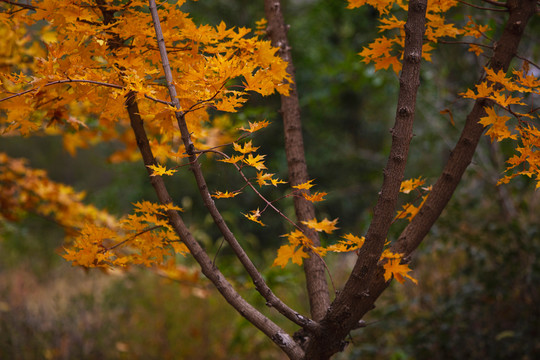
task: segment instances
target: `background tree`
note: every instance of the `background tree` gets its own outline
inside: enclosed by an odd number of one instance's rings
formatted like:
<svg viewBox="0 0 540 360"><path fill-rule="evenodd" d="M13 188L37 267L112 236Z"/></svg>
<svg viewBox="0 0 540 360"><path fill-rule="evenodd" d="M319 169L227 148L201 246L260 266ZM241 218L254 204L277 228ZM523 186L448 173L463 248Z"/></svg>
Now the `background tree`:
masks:
<svg viewBox="0 0 540 360"><path fill-rule="evenodd" d="M471 21L460 28L444 22L444 16L457 2L411 2L408 7L397 1L396 8L408 9L407 24L394 17L381 19L383 30L404 29L391 38L381 37L361 52L366 62L374 61L376 69L391 67L400 75L400 89L390 152L382 188L365 238L350 234L334 245L321 247L316 232L333 232L337 221L315 221L311 201L320 200L325 194L307 192L312 185L305 166L299 120L299 110L287 38L279 2L266 2L267 32L287 63L282 63L264 41L245 37L246 30L228 31L222 23L215 28L195 25L174 6L160 9L168 13L165 31L161 30L155 4L150 4L156 35L147 26L149 19L144 3L108 6L104 1L86 9L76 5L59 13L53 1L29 7L37 18L44 17L56 28L42 27L43 39L51 39L46 56L36 60L36 68L29 67L34 77L30 89L27 75L6 75L5 87L14 95L5 96L6 134L40 132L45 118L48 124L44 132L62 132L67 150L112 138L120 138L126 147L112 156L114 160L129 159L136 144L140 151L161 204L137 202L135 213L118 222L109 215L80 203L82 195L47 180L42 172L33 172L21 162L3 156L3 215L10 220L30 209L64 224L76 240L64 257L84 266L124 266L128 264L161 265L168 255L190 251L208 277L232 306L279 345L290 358L327 358L342 349L348 332L364 324L360 321L393 276L402 281L409 271L406 264L449 200L472 157L485 125L492 140L520 139L519 155L511 159L509 167L524 166L516 173L536 177L535 152L538 136L534 122L535 110L524 112L522 99L514 94L537 94L537 80L529 74L527 65L510 78L504 77L529 18L536 12L536 2L488 3L493 8L510 14L477 87L462 94L477 101L463 128L462 135L428 197L421 193L421 206L409 204L395 217L398 191L410 192L425 183L420 179L402 183L412 130L419 79L420 56L430 59L430 47L442 37L465 35L492 40L484 34L489 30ZM201 155L216 154L235 166L247 185L259 195L265 207L245 213L245 217L264 226L262 214L275 205L259 193L255 185L277 185L282 181L265 171L264 159L250 141L232 143L238 155L227 155L217 148L238 136L223 117L208 118L208 111L235 111L245 100L246 90L266 95L277 89L282 95L286 155L298 223L287 236L289 243L279 249L275 264L284 265L289 259L300 264L304 257L312 321L294 311L274 295L225 222L211 197L199 163ZM155 160L187 158L204 202L218 229L246 270L266 302L301 329L293 338L242 298L217 269L177 212L162 176L172 174L183 165L168 170ZM321 257L329 251L339 252L357 250L358 259L348 280L329 308L330 298ZM385 249L390 225L402 216L412 220L395 242ZM15 29L26 29L20 24L34 21L16 9L5 19ZM506 127L507 116L498 115L503 109L517 118L516 134ZM240 129L250 135L268 124L260 120ZM35 55L44 49L22 43L22 53ZM240 189L214 192L216 198L237 196ZM392 5L371 2L384 15ZM162 63L166 78L157 76L156 64ZM248 166L258 170L251 181L247 176ZM480 53L485 44L471 44L471 50ZM149 40L157 36L160 52ZM166 84L172 102L164 101ZM96 107L108 110L101 114L92 112ZM121 119L126 111L130 122ZM172 61L167 51L176 53ZM351 7L363 4L351 1ZM136 138L130 137L130 126ZM289 219L276 208L282 218Z"/></svg>

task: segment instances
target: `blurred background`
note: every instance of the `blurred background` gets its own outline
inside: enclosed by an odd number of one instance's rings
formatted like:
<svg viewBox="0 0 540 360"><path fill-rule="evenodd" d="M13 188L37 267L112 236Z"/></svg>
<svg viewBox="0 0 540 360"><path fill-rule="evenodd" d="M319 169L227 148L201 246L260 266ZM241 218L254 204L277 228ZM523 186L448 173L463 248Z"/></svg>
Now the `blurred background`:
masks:
<svg viewBox="0 0 540 360"><path fill-rule="evenodd" d="M540 194L528 179L518 178L507 185L495 186L511 153L512 143L492 144L485 138L453 199L416 254L411 268L419 284L392 284L365 319L368 326L351 333L348 348L335 359L533 359L540 357L540 287L540 222ZM173 281L151 270L134 268L123 271L86 270L69 266L58 254L62 251L63 230L54 224L30 214L16 224L0 220L0 359L285 359L280 350L242 318L203 280L195 284ZM381 181L389 145L399 81L393 72L374 72L372 65L364 65L357 54L377 33L377 13L368 7L347 11L345 1L325 0L284 1L299 90L309 171L319 190L328 192L327 201L317 204L319 218L338 218L342 233L365 234ZM472 103L456 96L477 81L483 63L460 45L444 45L435 50L432 62L424 64L414 134L406 178L422 176L433 184L458 136ZM87 200L119 216L131 211L133 201L156 200L142 163L109 164L106 160L117 144L110 143L79 151L75 158L68 155L56 137L1 138L0 151L15 157L27 157L33 167L46 169L52 179L87 191ZM268 216L264 230L239 214L260 205L247 191L241 198L216 201L229 224L277 294L297 310L307 313L301 268L292 264L283 269L270 267L287 228L278 217ZM254 98L239 113L230 115L234 123L268 119L273 123L253 140L268 157L267 166L281 178L287 179L278 97ZM252 27L264 16L262 2L204 0L183 5L197 22ZM171 192L185 210L184 218L197 238L214 255L222 241L197 194L193 181L187 176L177 176ZM217 263L242 294L289 331L296 331L266 306L225 246L216 257ZM210 158L204 162L210 189L223 189L238 183L237 174ZM326 260L338 289L353 264L355 255L329 255ZM519 54L537 60L540 47L531 34L540 33L538 17L534 18ZM292 202L286 199L278 203L286 214L294 214ZM388 238L394 239L406 223L396 222ZM503 20L493 17L487 22L499 29ZM455 125L440 111L451 108ZM187 272L194 264L188 257L182 260ZM466 14L454 13L457 21L466 21ZM282 192L270 190L266 195L277 197Z"/></svg>

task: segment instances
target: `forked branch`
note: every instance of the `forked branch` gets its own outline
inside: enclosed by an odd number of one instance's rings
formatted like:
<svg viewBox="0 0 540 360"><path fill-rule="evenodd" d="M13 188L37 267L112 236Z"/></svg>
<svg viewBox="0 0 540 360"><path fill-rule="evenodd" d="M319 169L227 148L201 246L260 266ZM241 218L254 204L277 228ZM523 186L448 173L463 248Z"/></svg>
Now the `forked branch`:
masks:
<svg viewBox="0 0 540 360"><path fill-rule="evenodd" d="M262 276L245 252L223 219L213 200L209 191L200 165L196 158L197 155L190 137L190 133L185 120L185 112L181 108L173 81L172 73L169 62L155 1L150 0L150 7L159 48L166 80L172 102L177 109L176 116L181 135L186 151L189 156L190 168L193 172L203 201L218 228L252 279L256 288L266 300L268 305L274 307L290 320L299 325L306 328L317 328L317 324L306 317L291 309L276 296L267 285Z"/></svg>

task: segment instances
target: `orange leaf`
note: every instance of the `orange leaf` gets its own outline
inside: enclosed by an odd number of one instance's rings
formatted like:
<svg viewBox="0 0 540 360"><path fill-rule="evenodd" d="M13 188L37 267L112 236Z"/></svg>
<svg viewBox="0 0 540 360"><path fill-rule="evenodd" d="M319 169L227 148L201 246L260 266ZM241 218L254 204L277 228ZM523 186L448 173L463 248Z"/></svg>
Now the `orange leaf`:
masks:
<svg viewBox="0 0 540 360"><path fill-rule="evenodd" d="M301 222L310 228L311 228L319 232L323 231L327 233L332 233L334 230L339 229L334 225L337 223L338 219L334 219L336 220L330 221L326 218L323 220L319 222L314 218L314 219L307 221L303 221Z"/></svg>
<svg viewBox="0 0 540 360"><path fill-rule="evenodd" d="M409 279L416 284L418 283L416 279L407 274L410 270L407 264L401 264L401 259L389 259L383 266L385 270L384 278L387 282L393 276L399 283L404 283L405 277Z"/></svg>

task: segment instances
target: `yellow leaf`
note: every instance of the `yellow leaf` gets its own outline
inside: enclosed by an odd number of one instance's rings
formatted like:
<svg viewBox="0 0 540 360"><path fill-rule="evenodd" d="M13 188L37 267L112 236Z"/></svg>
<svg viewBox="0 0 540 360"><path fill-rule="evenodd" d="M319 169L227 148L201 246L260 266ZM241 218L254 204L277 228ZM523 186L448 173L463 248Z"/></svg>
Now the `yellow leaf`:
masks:
<svg viewBox="0 0 540 360"><path fill-rule="evenodd" d="M159 164L156 165L147 165L147 167L154 171L153 172L151 175L151 176L155 176L172 175L178 170L170 169L168 171L166 167Z"/></svg>
<svg viewBox="0 0 540 360"><path fill-rule="evenodd" d="M220 159L219 161L225 162L228 163L234 164L244 159L244 157L243 155L239 155L237 156L233 156L227 159Z"/></svg>
<svg viewBox="0 0 540 360"><path fill-rule="evenodd" d="M243 162L250 166L254 167L258 170L267 169L263 161L265 155L258 155L254 158L252 154L249 154L248 157L243 159Z"/></svg>
<svg viewBox="0 0 540 360"><path fill-rule="evenodd" d="M328 195L327 194L326 192L318 192L309 195L305 193L302 193L302 196L307 200L311 202L316 202L325 201L324 196Z"/></svg>
<svg viewBox="0 0 540 360"><path fill-rule="evenodd" d="M337 223L338 219L334 219L336 220L330 221L326 218L323 220L319 222L314 218L314 219L307 221L303 221L301 222L310 228L311 228L319 232L323 231L327 233L332 233L334 230L339 229L334 225Z"/></svg>
<svg viewBox="0 0 540 360"><path fill-rule="evenodd" d="M245 154L250 153L255 151L260 148L258 147L254 147L252 146L252 142L250 139L250 141L243 144L243 146L238 144L235 141L233 144L234 150L243 154Z"/></svg>
<svg viewBox="0 0 540 360"><path fill-rule="evenodd" d="M359 237L349 233L349 234L343 236L344 240L340 240L338 243L327 247L325 250L335 252L347 252L355 250L361 248L365 241L365 237Z"/></svg>
<svg viewBox="0 0 540 360"><path fill-rule="evenodd" d="M304 183L292 186L292 188L303 190L305 190L309 189L315 185L311 183L315 180L313 179Z"/></svg>
<svg viewBox="0 0 540 360"><path fill-rule="evenodd" d="M269 124L270 123L266 120L262 120L264 121L256 122L248 122L249 124L249 128L250 129L242 127L238 129L241 130L251 133L255 132L259 130L268 126Z"/></svg>
<svg viewBox="0 0 540 360"><path fill-rule="evenodd" d="M265 226L265 224L260 221L259 218L261 215L261 213L259 209L255 210L252 210L250 214L244 214L242 213L245 217L254 222L258 223L263 226Z"/></svg>
<svg viewBox="0 0 540 360"><path fill-rule="evenodd" d="M283 268L286 266L289 260L298 265L301 265L303 261L303 258L309 258L309 255L304 251L302 247L297 248L293 245L282 245L278 250L277 256L273 263L273 266L280 266Z"/></svg>
<svg viewBox="0 0 540 360"><path fill-rule="evenodd" d="M242 192L237 191L229 192L227 191L224 193L220 191L216 191L215 193L211 195L212 197L217 198L231 198L236 196L240 194Z"/></svg>
<svg viewBox="0 0 540 360"><path fill-rule="evenodd" d="M470 44L469 47L468 51L471 52L475 53L478 57L479 56L485 51L479 46L474 44Z"/></svg>
<svg viewBox="0 0 540 360"><path fill-rule="evenodd" d="M406 180L401 183L400 192L407 194L411 191L420 186L424 185L425 181L425 180L420 179L422 178L420 176L419 178Z"/></svg>
<svg viewBox="0 0 540 360"><path fill-rule="evenodd" d="M389 259L383 266L385 270L384 279L386 281L390 280L392 276L399 282L402 283L405 281L405 277L409 279L416 284L418 283L416 279L407 274L410 270L407 264L401 264L401 259Z"/></svg>
<svg viewBox="0 0 540 360"><path fill-rule="evenodd" d="M491 126L486 133L486 135L490 136L492 143L494 139L495 140L500 141L506 138L517 139L517 135L511 133L506 123L511 118L508 116L498 116L493 107L486 107L485 109L487 116L480 118L479 122L486 127Z"/></svg>
<svg viewBox="0 0 540 360"><path fill-rule="evenodd" d="M312 241L308 238L305 236L303 232L297 229L287 234L281 236L286 237L291 245L300 246L304 246L311 247L312 245Z"/></svg>

